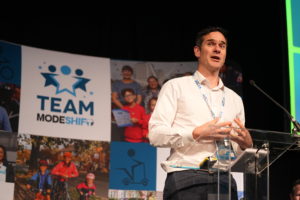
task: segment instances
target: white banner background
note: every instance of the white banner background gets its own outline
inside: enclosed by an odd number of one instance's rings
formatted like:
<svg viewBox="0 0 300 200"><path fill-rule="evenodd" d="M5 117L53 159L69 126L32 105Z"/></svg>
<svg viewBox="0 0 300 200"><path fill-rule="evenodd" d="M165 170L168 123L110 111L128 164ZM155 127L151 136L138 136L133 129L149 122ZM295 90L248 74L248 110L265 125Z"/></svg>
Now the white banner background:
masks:
<svg viewBox="0 0 300 200"><path fill-rule="evenodd" d="M21 86L22 84L20 111L19 130L20 133L27 133L35 135L42 135L46 136L79 139L95 140L110 141L110 113L111 105L110 94L111 90L110 81L110 60L106 58L92 57L52 51L22 46L22 71ZM37 121L37 113L77 118L84 118L90 120L89 123L93 121L93 125L87 125L87 122L82 125ZM63 111L67 102L73 102L75 110L79 113L79 101L81 100L87 106L92 101L94 105L94 116L89 112L84 112L81 114L74 114L74 112L51 112L50 98L54 98L59 98L53 102L57 105L52 104L52 108ZM83 78L90 79L85 85L86 91L79 89L73 90L74 83L79 80L78 77ZM47 73L51 79L57 81L60 85L56 87L53 84L45 85L47 79L40 73ZM49 97L45 102L45 110L41 111L41 99L37 99L37 95ZM70 74L62 73L62 66L68 66L70 70ZM74 74L78 68L83 73L82 75ZM49 65L55 66L56 71L50 70ZM77 94L73 96L70 91ZM68 93L63 89L69 89Z"/></svg>

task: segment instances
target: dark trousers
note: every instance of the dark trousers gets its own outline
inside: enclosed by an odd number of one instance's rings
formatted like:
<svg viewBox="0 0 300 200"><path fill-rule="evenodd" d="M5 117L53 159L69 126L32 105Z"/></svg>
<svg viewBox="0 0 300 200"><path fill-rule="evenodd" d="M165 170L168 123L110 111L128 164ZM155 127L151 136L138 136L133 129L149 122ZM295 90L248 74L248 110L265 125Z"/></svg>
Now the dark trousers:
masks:
<svg viewBox="0 0 300 200"><path fill-rule="evenodd" d="M166 179L163 197L164 200L218 200L218 187L220 193L219 200L229 200L229 177L228 173L219 173L219 185L218 182L218 173L208 173L207 171L195 170L184 170L170 173L169 172ZM230 174L231 178L231 200L237 200L237 189L236 182Z"/></svg>

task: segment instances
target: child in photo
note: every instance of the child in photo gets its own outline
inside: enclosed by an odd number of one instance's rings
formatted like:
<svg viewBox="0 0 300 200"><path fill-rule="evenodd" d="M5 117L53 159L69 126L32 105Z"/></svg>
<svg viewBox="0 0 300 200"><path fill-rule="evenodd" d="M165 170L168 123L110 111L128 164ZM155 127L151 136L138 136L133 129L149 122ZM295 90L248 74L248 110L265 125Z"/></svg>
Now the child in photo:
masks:
<svg viewBox="0 0 300 200"><path fill-rule="evenodd" d="M139 143L144 141L143 133L143 129L142 128L145 122L146 112L145 114L145 109L140 105L136 103L136 95L133 89L129 88L125 88L127 89L122 90L122 96L123 96L126 103L126 104L122 109L127 111L130 113L131 121L134 125L132 126L125 127L124 134L124 140L128 142Z"/></svg>

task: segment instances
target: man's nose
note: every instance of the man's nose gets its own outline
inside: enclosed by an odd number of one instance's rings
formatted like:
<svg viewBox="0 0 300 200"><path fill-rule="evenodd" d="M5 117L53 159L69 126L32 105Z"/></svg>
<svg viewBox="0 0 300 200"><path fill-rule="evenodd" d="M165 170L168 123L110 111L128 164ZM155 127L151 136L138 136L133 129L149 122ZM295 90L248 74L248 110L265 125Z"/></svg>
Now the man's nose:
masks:
<svg viewBox="0 0 300 200"><path fill-rule="evenodd" d="M215 47L214 50L214 52L219 53L221 52L221 47L217 44L213 47Z"/></svg>
<svg viewBox="0 0 300 200"><path fill-rule="evenodd" d="M220 53L221 51L221 47L219 45L215 45L214 48L214 52L216 53Z"/></svg>

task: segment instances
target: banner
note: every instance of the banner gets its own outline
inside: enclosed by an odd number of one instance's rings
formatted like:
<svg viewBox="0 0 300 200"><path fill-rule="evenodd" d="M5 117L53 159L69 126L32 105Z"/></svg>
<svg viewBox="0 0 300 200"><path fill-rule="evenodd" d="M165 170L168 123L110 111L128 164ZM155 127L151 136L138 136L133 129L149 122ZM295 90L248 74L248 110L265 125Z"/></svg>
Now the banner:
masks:
<svg viewBox="0 0 300 200"><path fill-rule="evenodd" d="M0 143L7 152L7 159L9 163L15 170L14 181L2 181L2 187L1 194L7 191L0 199L11 199L15 190L15 199L33 199L34 192L28 190L26 182L39 168L39 162L46 160L48 164L48 170L52 171L64 158L64 153L68 152L72 153L72 161L78 170L78 176L70 180L70 195L76 200L79 194L75 187L83 181L90 171L94 173L97 189L95 195L102 198L118 198L162 199L165 178L167 174L160 165L169 155L170 148L156 148L150 145L147 137L148 131L147 125L156 102L160 90L164 83L173 78L192 75L197 68L197 62L159 62L112 60L105 58L86 56L40 49L0 42L0 86L1 114L4 121L0 124L6 132L1 133ZM227 67L223 69L220 75L224 83L239 91L242 81L241 73L236 69L232 63L227 63ZM129 107L130 101L124 98L141 98L136 110ZM143 125L137 125L131 120L142 116ZM112 98L115 94L122 105ZM113 116L112 109L117 112ZM128 82L128 75L132 81ZM128 114L125 118L124 113Z"/></svg>
<svg viewBox="0 0 300 200"><path fill-rule="evenodd" d="M110 66L109 59L78 55L58 52L22 46L22 85L19 132L46 136L70 138L109 141L110 137Z"/></svg>

